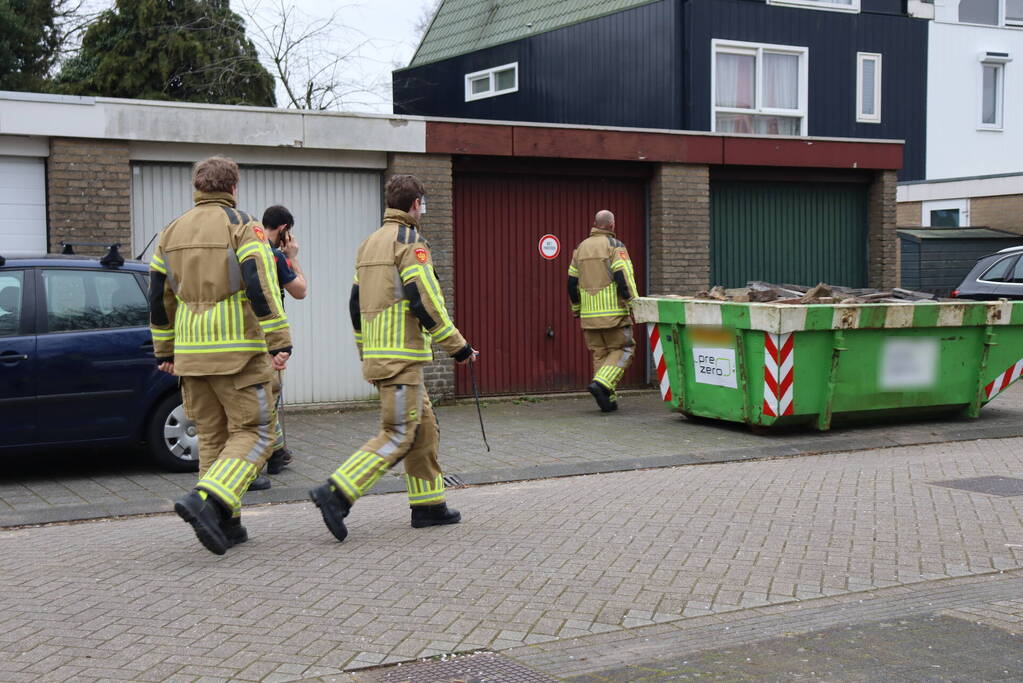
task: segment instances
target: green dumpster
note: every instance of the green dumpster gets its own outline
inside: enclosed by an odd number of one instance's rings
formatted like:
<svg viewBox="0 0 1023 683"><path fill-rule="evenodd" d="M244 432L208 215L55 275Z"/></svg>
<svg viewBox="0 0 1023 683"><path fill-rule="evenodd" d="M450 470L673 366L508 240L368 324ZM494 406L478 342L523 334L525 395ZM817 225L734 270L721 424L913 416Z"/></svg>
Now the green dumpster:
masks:
<svg viewBox="0 0 1023 683"><path fill-rule="evenodd" d="M664 401L683 414L741 422L764 427L809 423L821 430L829 429L834 415L912 414L954 409L972 417L1023 373L1023 301L848 304L787 304L720 302L679 297L641 297L633 303L635 322L647 323L652 354Z"/></svg>

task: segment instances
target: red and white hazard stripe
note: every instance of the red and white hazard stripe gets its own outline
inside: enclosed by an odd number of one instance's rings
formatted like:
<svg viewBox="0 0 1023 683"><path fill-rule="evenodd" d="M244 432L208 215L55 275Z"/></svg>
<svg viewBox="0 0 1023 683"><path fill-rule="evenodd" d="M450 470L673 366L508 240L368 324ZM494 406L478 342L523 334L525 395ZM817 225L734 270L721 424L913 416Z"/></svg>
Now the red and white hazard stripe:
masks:
<svg viewBox="0 0 1023 683"><path fill-rule="evenodd" d="M664 358L662 345L657 325L653 323L648 323L648 327L650 346L653 356L659 384L663 400L668 401L672 401L672 395L669 378L667 372L666 362Z"/></svg>
<svg viewBox="0 0 1023 683"><path fill-rule="evenodd" d="M775 417L793 414L794 370L793 333L775 334L765 332L765 348L764 399L763 412L766 416Z"/></svg>
<svg viewBox="0 0 1023 683"><path fill-rule="evenodd" d="M1023 374L1023 358L1002 373L986 386L986 395L988 400L993 398L1006 388Z"/></svg>

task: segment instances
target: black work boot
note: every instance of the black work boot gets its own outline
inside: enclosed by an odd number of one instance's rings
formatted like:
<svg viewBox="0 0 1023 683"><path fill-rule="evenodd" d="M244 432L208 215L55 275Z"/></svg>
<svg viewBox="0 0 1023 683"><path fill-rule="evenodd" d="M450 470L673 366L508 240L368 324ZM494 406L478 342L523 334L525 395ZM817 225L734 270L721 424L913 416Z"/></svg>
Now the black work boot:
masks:
<svg viewBox="0 0 1023 683"><path fill-rule="evenodd" d="M211 498L204 499L196 489L175 502L175 511L181 518L192 526L199 540L206 549L218 555L224 555L231 544L221 527L223 520L228 517L227 511Z"/></svg>
<svg viewBox="0 0 1023 683"><path fill-rule="evenodd" d="M587 389L593 396L602 412L610 412L615 410L616 405L611 399L610 392L602 385L597 382L593 382L588 385Z"/></svg>
<svg viewBox="0 0 1023 683"><path fill-rule="evenodd" d="M267 473L271 475L279 474L292 460L292 456L289 450L285 448L281 448L274 451L271 455L267 463Z"/></svg>
<svg viewBox="0 0 1023 683"><path fill-rule="evenodd" d="M266 490L272 488L272 482L267 476L260 474L252 481L247 490L253 491L258 490Z"/></svg>
<svg viewBox="0 0 1023 683"><path fill-rule="evenodd" d="M231 517L222 521L220 525L221 530L232 546L246 542L248 538L247 530L241 523L240 517Z"/></svg>
<svg viewBox="0 0 1023 683"><path fill-rule="evenodd" d="M446 502L434 505L419 505L411 506L411 526L414 528L420 528L439 525L456 524L461 520L461 514L457 510L447 507Z"/></svg>
<svg viewBox="0 0 1023 683"><path fill-rule="evenodd" d="M345 497L339 492L334 490L330 482L309 490L309 497L320 510L324 523L339 542L345 540L348 532L343 520L349 513L351 505Z"/></svg>

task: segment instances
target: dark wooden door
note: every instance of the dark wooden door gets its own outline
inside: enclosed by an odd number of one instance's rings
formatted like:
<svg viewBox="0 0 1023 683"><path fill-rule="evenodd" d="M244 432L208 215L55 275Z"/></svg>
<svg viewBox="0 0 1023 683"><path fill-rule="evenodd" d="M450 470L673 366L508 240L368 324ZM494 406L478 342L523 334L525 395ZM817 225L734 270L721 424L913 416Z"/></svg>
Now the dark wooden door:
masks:
<svg viewBox="0 0 1023 683"><path fill-rule="evenodd" d="M616 215L617 235L627 246L633 260L640 294L645 293L646 186L644 180L488 174L460 174L455 177L454 203L456 315L458 326L483 355L476 371L482 394L538 393L582 390L592 378L592 365L577 321L571 315L566 287L567 272L575 246L588 235L596 210L609 209ZM646 356L645 331L637 327L637 357L622 383L622 387L642 385L645 381ZM542 257L537 244L545 233L558 237L562 251L550 261ZM456 391L460 395L472 395L469 372L458 366Z"/></svg>

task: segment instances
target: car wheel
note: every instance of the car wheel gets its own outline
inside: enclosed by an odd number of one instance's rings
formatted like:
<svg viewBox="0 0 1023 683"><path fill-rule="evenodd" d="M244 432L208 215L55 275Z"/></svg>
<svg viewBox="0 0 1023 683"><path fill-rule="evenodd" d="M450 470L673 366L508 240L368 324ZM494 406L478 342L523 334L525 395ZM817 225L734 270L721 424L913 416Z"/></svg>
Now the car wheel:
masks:
<svg viewBox="0 0 1023 683"><path fill-rule="evenodd" d="M180 394L176 392L164 398L153 412L148 428L148 444L151 455L157 464L165 469L175 472L196 472L199 467L199 444L196 426L185 414Z"/></svg>

